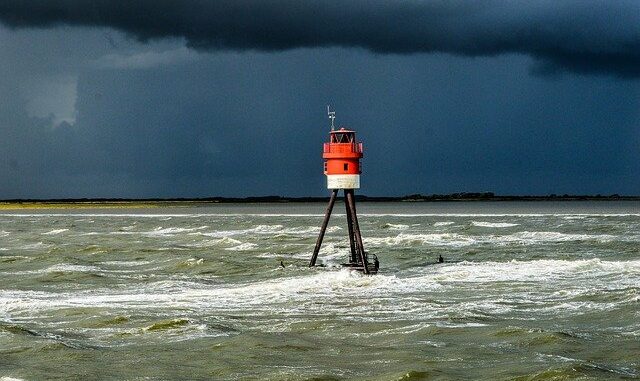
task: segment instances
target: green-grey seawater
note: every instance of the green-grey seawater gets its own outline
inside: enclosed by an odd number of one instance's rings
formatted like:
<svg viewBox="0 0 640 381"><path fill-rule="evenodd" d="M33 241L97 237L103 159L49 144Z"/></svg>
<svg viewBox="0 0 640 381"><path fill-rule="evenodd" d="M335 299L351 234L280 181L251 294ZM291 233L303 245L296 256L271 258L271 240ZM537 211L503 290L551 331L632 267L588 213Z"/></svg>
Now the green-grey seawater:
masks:
<svg viewBox="0 0 640 381"><path fill-rule="evenodd" d="M216 205L205 207L134 210L71 210L3 212L0 216L0 380L431 380L499 380L640 379L640 202L476 203L360 203L358 209L365 247L381 260L379 275L367 276L339 268L349 253L343 204L337 204L319 259L326 267L307 268L322 218L324 204ZM448 262L433 264L440 254Z"/></svg>

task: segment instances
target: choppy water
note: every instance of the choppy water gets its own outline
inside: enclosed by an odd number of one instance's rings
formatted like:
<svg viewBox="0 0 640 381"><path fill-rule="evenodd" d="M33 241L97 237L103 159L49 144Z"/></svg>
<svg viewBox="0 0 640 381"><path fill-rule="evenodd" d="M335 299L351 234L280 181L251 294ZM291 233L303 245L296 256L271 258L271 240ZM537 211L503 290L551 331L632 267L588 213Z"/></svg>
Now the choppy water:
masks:
<svg viewBox="0 0 640 381"><path fill-rule="evenodd" d="M146 380L182 379L363 380L481 379L492 380L640 379L640 204L632 202L538 203L429 203L359 204L359 216L365 247L381 259L381 272L375 276L364 276L337 267L349 254L343 205L338 203L319 260L328 267L306 268L321 222L324 204L225 205L200 208L107 211L79 210L0 213L0 380L99 379ZM440 253L451 263L432 265Z"/></svg>

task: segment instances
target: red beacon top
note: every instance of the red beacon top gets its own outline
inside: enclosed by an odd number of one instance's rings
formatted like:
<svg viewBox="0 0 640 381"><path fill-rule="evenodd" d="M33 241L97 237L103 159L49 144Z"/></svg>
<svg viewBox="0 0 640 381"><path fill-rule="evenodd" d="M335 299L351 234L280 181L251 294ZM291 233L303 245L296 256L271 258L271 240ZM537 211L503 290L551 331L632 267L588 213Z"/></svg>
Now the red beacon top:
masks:
<svg viewBox="0 0 640 381"><path fill-rule="evenodd" d="M333 121L335 118L335 112L329 112L329 116L332 121L332 129L330 133L330 138L328 143L324 143L323 151L324 167L324 173L327 177L327 189L360 189L360 175L361 171L360 160L363 156L363 146L361 142L357 142L354 130L348 130L343 127L337 130L333 129Z"/></svg>

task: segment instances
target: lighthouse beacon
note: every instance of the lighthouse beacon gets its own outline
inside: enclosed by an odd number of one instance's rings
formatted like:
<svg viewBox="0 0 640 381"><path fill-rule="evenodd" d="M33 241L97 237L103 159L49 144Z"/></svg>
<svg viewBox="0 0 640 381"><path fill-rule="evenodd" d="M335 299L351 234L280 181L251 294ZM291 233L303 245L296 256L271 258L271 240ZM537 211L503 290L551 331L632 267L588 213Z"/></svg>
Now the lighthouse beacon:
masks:
<svg viewBox="0 0 640 381"><path fill-rule="evenodd" d="M323 239L339 190L344 190L346 214L349 237L350 254L348 263L341 264L353 270L361 271L365 274L376 274L380 265L376 256L372 253L373 263L368 262L369 253L365 251L357 217L354 190L360 188L360 177L361 169L360 160L363 156L363 144L356 140L355 131L343 128L335 129L334 125L335 113L327 109L331 123L331 129L328 142L323 144L324 173L327 178L327 188L331 190L331 195L311 259L309 267L315 266Z"/></svg>
<svg viewBox="0 0 640 381"><path fill-rule="evenodd" d="M324 167L324 173L327 177L327 189L360 189L360 177L361 169L360 160L363 156L363 147L361 142L357 142L356 138L355 131L342 128L334 131L333 124L333 118L335 118L335 112L332 112L332 129L330 132L330 138L328 143L324 143L323 151Z"/></svg>

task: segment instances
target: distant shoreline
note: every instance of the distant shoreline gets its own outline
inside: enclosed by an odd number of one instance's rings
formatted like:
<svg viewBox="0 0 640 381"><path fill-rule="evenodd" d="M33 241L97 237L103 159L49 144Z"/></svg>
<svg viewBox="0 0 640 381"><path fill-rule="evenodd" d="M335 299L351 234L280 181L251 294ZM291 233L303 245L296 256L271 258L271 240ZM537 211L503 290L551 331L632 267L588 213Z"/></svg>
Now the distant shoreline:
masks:
<svg viewBox="0 0 640 381"><path fill-rule="evenodd" d="M321 197L299 197L265 196L237 198L230 197L186 198L164 199L160 198L140 199L113 199L109 198L81 199L16 199L0 201L0 210L33 209L82 208L145 208L202 206L225 203L278 203L301 202L327 202L329 196ZM459 193L443 195L436 194L430 195L415 194L397 197L356 195L356 200L360 202L472 202L476 201L491 202L516 201L640 201L640 196L602 195L562 195L526 196L498 195L489 192L485 193Z"/></svg>

